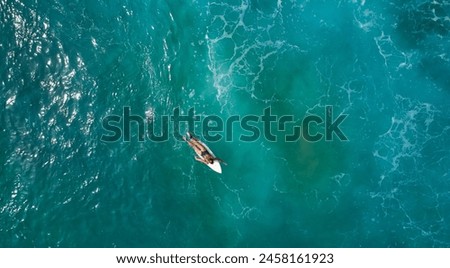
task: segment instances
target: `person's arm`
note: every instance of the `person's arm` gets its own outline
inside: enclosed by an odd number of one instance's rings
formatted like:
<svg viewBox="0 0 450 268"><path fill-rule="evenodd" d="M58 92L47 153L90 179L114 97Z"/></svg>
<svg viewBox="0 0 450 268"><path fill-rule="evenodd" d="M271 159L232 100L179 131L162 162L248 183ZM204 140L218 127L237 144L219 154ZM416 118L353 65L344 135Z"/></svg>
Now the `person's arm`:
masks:
<svg viewBox="0 0 450 268"><path fill-rule="evenodd" d="M208 163L204 160L196 156L195 155L195 160L196 160L205 164L208 165Z"/></svg>
<svg viewBox="0 0 450 268"><path fill-rule="evenodd" d="M216 157L216 158L213 159L216 160L224 164L225 165L227 165L227 163L221 159Z"/></svg>

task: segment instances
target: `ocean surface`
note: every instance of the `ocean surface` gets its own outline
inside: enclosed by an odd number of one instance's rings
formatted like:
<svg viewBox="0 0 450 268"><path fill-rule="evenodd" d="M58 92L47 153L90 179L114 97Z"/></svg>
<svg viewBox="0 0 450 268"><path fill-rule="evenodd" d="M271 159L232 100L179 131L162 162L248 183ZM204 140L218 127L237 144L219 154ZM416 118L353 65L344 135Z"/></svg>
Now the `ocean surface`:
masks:
<svg viewBox="0 0 450 268"><path fill-rule="evenodd" d="M0 0L0 112L0 247L450 247L450 0L335 1L315 0L232 0L228 1L132 0L87 1L77 0ZM161 115L170 115L177 106L184 115L193 107L197 116L215 115L225 120L233 115L261 115L268 106L276 116L291 115L297 120L288 126L300 125L306 115L326 116L325 106L333 106L333 117L348 115L339 127L349 140L344 142L334 135L332 140L284 142L282 138L272 142L262 137L252 142L239 141L239 135L249 132L239 128L233 129L233 141L207 142L218 156L226 161L221 175L194 160L194 153L185 142L174 138L172 127L165 131L169 136L167 142L139 141L138 127L133 122L130 141L103 142L101 136L109 133L101 123L110 115L122 115L124 107L130 107L132 114L152 118L155 127ZM313 124L312 132L324 133L325 124ZM203 140L202 125L197 123L193 130ZM284 131L274 131L278 138Z"/></svg>

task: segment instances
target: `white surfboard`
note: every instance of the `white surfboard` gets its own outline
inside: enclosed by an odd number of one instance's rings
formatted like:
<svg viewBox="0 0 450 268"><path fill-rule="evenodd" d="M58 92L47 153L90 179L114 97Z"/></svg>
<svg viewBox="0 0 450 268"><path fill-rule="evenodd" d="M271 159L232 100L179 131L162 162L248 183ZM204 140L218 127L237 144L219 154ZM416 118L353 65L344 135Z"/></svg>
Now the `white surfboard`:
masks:
<svg viewBox="0 0 450 268"><path fill-rule="evenodd" d="M219 161L217 160L213 160L215 161L211 164L207 164L208 168L209 167L216 172L221 174L222 173L222 169ZM198 140L199 143L203 145L211 156L216 157L209 147L205 144L202 141ZM201 155L198 156L201 157Z"/></svg>
<svg viewBox="0 0 450 268"><path fill-rule="evenodd" d="M213 160L215 161L211 164L207 164L208 168L209 167L216 172L221 174L222 173L222 169L219 161L217 160ZM215 158L217 158L216 157L209 147L201 141L198 138L197 141L205 147L209 154ZM198 157L202 158L202 156L201 155L197 153ZM192 138L190 134L188 132L188 136Z"/></svg>
<svg viewBox="0 0 450 268"><path fill-rule="evenodd" d="M220 174L222 173L221 165L220 165L219 161L215 160L214 160L213 164L208 164L209 167L216 172Z"/></svg>

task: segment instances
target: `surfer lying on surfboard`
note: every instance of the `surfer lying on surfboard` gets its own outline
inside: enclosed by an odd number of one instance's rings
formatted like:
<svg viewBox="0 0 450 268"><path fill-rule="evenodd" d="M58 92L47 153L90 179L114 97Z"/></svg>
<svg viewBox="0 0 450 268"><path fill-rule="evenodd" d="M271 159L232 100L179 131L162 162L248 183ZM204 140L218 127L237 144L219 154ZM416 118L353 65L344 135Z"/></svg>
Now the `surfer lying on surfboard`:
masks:
<svg viewBox="0 0 450 268"><path fill-rule="evenodd" d="M221 159L216 157L206 145L194 136L189 132L188 132L186 137L183 136L183 139L188 143L190 147L194 149L194 150L197 155L195 158L196 160L205 164L208 165L214 164L215 161L221 162L225 164L226 166L226 163Z"/></svg>

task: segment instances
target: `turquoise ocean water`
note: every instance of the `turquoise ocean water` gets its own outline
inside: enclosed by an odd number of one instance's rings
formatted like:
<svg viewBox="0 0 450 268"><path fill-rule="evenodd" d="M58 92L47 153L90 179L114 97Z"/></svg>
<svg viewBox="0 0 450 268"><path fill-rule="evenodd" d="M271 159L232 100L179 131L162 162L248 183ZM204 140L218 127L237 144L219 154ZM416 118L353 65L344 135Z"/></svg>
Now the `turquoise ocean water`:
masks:
<svg viewBox="0 0 450 268"><path fill-rule="evenodd" d="M0 247L450 247L450 2L446 0L423 1L315 0L164 1L160 0L83 1L79 0L0 0L0 82ZM349 115L340 127L350 141L292 142L270 142L262 138L255 142L221 141L209 144L216 154L227 162L223 174L217 174L194 160L192 151L186 144L173 138L163 143L139 142L135 133L130 142L107 143L100 141L103 118L113 114L120 115L124 106L130 106L134 115L169 115L176 106L185 113L192 106L198 116L217 115L225 119L232 115L261 114L269 105L275 115L292 115L299 121L307 114L324 115L327 104L333 106L334 115ZM233 136L239 136L244 131L237 129Z"/></svg>

